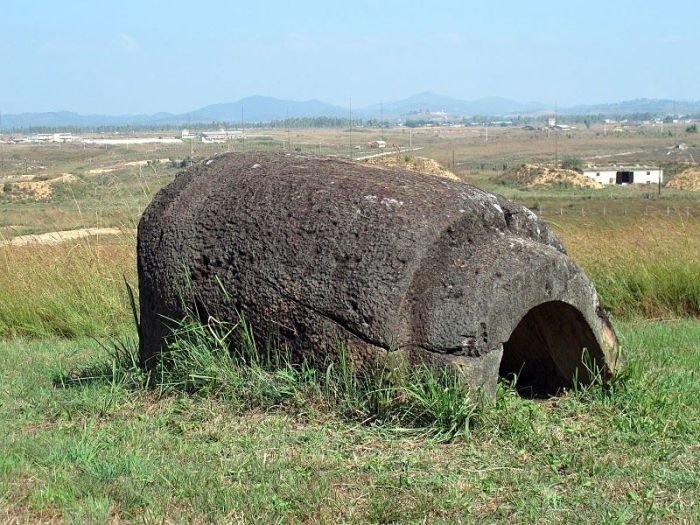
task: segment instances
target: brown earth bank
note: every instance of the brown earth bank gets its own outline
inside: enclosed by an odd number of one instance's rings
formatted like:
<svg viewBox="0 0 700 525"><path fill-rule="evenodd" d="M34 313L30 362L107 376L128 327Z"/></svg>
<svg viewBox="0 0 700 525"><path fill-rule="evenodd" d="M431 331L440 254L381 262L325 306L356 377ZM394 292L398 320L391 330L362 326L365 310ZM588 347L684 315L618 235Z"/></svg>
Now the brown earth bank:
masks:
<svg viewBox="0 0 700 525"><path fill-rule="evenodd" d="M405 169L416 172L427 173L454 180L461 180L452 172L433 159L419 156L406 156L398 154L371 158L366 161L369 164L383 167Z"/></svg>
<svg viewBox="0 0 700 525"><path fill-rule="evenodd" d="M500 182L512 183L529 188L543 188L561 186L580 188L590 188L597 189L602 188L601 184L574 170L555 168L533 164L525 163L514 169L503 174L500 178Z"/></svg>
<svg viewBox="0 0 700 525"><path fill-rule="evenodd" d="M669 188L687 191L700 191L700 168L696 167L691 167L686 169L669 181L666 187Z"/></svg>
<svg viewBox="0 0 700 525"><path fill-rule="evenodd" d="M59 183L73 183L79 179L74 175L69 173L65 173L57 177L45 180L34 180L15 182L10 182L6 183L6 192L12 200L21 199L30 199L40 201L48 200L53 195L53 185Z"/></svg>

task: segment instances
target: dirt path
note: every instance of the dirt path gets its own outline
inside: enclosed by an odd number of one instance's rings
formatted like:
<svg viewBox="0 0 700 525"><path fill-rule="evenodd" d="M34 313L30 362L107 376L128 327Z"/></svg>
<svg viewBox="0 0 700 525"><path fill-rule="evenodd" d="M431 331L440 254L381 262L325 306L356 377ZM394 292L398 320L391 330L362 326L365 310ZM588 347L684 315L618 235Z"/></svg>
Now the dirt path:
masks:
<svg viewBox="0 0 700 525"><path fill-rule="evenodd" d="M627 156L632 155L637 153L641 153L645 150L634 150L632 151L628 151L619 153L600 155L591 156L584 159L587 160L596 160L615 157L622 156Z"/></svg>
<svg viewBox="0 0 700 525"><path fill-rule="evenodd" d="M95 168L88 171L89 174L101 174L108 173L124 169L128 167L141 166L147 166L149 162L156 161L159 165L170 161L172 159L166 158L159 158L161 159L144 160L125 162L109 166L99 168Z"/></svg>
<svg viewBox="0 0 700 525"><path fill-rule="evenodd" d="M47 245L53 245L72 240L94 236L111 235L118 235L128 231L117 228L86 228L84 229L68 230L52 232L41 234L24 235L15 237L11 239L0 241L0 246L25 246L34 244Z"/></svg>
<svg viewBox="0 0 700 525"><path fill-rule="evenodd" d="M417 151L423 149L423 147L399 147L397 148L387 148L389 151L357 157L354 160L360 161L375 158L407 152Z"/></svg>

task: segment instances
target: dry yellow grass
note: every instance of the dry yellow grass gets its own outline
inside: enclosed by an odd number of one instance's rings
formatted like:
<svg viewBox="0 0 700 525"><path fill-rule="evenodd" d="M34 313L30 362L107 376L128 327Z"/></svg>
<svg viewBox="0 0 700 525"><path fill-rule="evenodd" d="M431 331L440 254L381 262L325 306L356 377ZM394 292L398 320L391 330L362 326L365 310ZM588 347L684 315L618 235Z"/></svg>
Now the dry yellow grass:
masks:
<svg viewBox="0 0 700 525"><path fill-rule="evenodd" d="M570 254L592 278L605 304L618 316L674 317L687 315L700 316L700 217L606 217L598 216L585 218L569 218L560 223L554 221L553 226L562 238Z"/></svg>
<svg viewBox="0 0 700 525"><path fill-rule="evenodd" d="M581 218L577 216L558 221L553 221L552 224L564 241L569 252L580 262L585 264L620 263L624 260L629 264L660 257L669 259L681 257L700 259L700 218L669 217L659 216L609 217L593 216Z"/></svg>
<svg viewBox="0 0 700 525"><path fill-rule="evenodd" d="M104 237L93 237L51 245L0 246L0 336L97 336L119 332L133 323L124 280L136 285L135 238L132 232ZM700 314L700 218L646 217L604 217L564 218L562 222L552 223L571 255L593 279L605 305L618 317L674 317Z"/></svg>
<svg viewBox="0 0 700 525"><path fill-rule="evenodd" d="M135 258L135 240L133 235L111 236L109 242L89 238L52 245L0 246L0 336L32 336L36 337L59 336L96 336L118 333L129 325L131 314L124 279L136 285Z"/></svg>

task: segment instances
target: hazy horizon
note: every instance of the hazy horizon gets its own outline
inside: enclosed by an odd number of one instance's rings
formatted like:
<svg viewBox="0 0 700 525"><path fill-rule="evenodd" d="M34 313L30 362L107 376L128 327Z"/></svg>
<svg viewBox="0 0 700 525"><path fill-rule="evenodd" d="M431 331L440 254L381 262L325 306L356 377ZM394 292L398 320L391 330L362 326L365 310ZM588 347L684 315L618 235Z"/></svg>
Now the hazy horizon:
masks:
<svg viewBox="0 0 700 525"><path fill-rule="evenodd" d="M214 0L200 5L180 1L143 3L126 0L104 6L79 0L67 5L44 1L27 4L17 2L4 6L0 26L0 112L13 113L67 110L83 114L150 114L158 112L182 113L216 103L232 102L255 94L293 100L316 99L343 107L360 106L409 97L426 90L467 101L492 96L553 106L606 103L639 98L698 100L699 65L695 59L696 37L692 26L700 12L700 5L687 1L648 6L625 0L611 5L602 1L540 2L535 6L510 1L478 5L450 1L434 10L399 2L363 0L337 7L316 1L300 1L294 4L247 4L240 6Z"/></svg>

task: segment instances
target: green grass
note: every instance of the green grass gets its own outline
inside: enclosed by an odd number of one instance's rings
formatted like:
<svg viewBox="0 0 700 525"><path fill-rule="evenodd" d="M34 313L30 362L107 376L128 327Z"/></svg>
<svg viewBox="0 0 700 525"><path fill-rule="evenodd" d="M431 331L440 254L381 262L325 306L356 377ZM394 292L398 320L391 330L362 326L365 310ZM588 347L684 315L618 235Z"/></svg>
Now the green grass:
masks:
<svg viewBox="0 0 700 525"><path fill-rule="evenodd" d="M92 341L6 341L0 347L0 521L90 523L125 522L152 523L232 522L381 523L502 521L524 523L617 523L636 522L691 523L700 520L700 322L622 324L620 332L631 363L625 382L608 391L595 387L546 402L525 401L506 388L500 391L495 407L480 410L474 427L446 444L416 433L402 434L396 426L362 423L308 395L309 403L238 403L228 395L204 395L175 388L133 389L133 382L108 380L80 381L68 388L54 381L68 370L105 362L105 354Z"/></svg>
<svg viewBox="0 0 700 525"><path fill-rule="evenodd" d="M222 322L209 318L206 324L201 323L194 312L184 320L176 322L170 337L168 353L154 364L148 373L143 372L138 353L138 343L135 338L114 339L106 347L108 358L56 377L56 383L62 386L77 386L98 381L135 389L155 389L160 396L183 393L219 399L235 411L282 409L286 411L304 413L311 409L333 413L359 423L385 427L403 433L421 435L439 442L448 442L461 435L467 435L474 421L480 399L477 392L472 396L457 370L420 364L411 365L394 358L390 365L361 371L354 368L348 356L341 347L338 358L316 367L307 362L295 362L280 348L258 347L253 337L251 327L242 316L234 323Z"/></svg>

